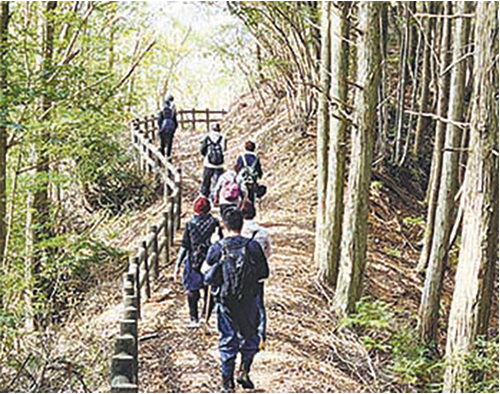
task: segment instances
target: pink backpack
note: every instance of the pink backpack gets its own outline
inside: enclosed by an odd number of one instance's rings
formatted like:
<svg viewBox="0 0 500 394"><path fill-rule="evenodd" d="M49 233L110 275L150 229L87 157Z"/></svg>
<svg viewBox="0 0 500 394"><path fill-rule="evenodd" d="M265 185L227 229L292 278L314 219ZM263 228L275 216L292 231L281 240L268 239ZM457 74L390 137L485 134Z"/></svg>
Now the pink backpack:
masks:
<svg viewBox="0 0 500 394"><path fill-rule="evenodd" d="M225 181L222 186L221 190L221 194L222 198L228 201L236 201L240 195L241 190L240 186L236 180L236 178L232 178Z"/></svg>

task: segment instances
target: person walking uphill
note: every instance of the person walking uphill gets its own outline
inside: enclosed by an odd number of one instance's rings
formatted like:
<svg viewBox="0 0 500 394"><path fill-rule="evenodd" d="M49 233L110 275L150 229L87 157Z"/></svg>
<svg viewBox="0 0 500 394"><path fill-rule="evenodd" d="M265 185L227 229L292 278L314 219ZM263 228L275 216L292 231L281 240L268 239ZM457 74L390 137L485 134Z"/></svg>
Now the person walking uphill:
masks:
<svg viewBox="0 0 500 394"><path fill-rule="evenodd" d="M200 146L200 151L204 158L203 179L201 189L201 194L207 197L213 197L210 196L212 177L215 185L223 172L224 162L224 153L226 146L226 140L221 132L219 122L213 125L211 130L203 139Z"/></svg>
<svg viewBox="0 0 500 394"><path fill-rule="evenodd" d="M175 105L173 102L174 100L173 96L169 95L165 101L164 109L159 113L157 119L159 131L160 143L160 151L164 157L166 154L169 159L171 157L172 147L174 136L176 130L178 125L177 118L177 113ZM165 153L165 148L168 150Z"/></svg>
<svg viewBox="0 0 500 394"><path fill-rule="evenodd" d="M174 270L174 280L177 280L180 265L184 260L183 284L188 294L188 301L190 316L190 322L189 327L199 327L198 302L200 298L200 289L204 289L204 308L201 315L207 315L207 321L210 316L213 306L213 299L207 306L208 289L204 284L202 275L200 269L205 259L211 243L211 238L217 229L220 240L223 236L219 221L210 214L211 207L210 202L205 196L199 196L194 203L194 209L195 215L187 222L183 236L179 255Z"/></svg>
<svg viewBox="0 0 500 394"><path fill-rule="evenodd" d="M244 185L240 183L235 169L230 169L222 174L219 178L214 190L214 205L219 205L220 209L221 217L223 217L226 210L230 208L237 208L241 203L246 194L246 190Z"/></svg>
<svg viewBox="0 0 500 394"><path fill-rule="evenodd" d="M262 197L266 191L264 186L258 186L257 181L262 178L263 174L259 157L255 153L256 148L255 143L251 141L247 141L245 144L245 149L244 153L238 156L235 169L239 176L240 183L244 184L248 192L247 199L253 203L255 203L255 197Z"/></svg>
<svg viewBox="0 0 500 394"><path fill-rule="evenodd" d="M269 276L269 270L266 258L258 242L240 235L243 224L243 216L239 210L232 208L226 211L223 220L224 227L228 232L227 237L211 246L207 255L206 264L210 267L205 275L205 282L216 288L216 300L217 322L219 333L219 348L221 360L222 380L222 392L233 392L235 387L234 380L234 373L237 354L241 353L241 366L236 380L244 389L253 389L254 385L249 376L250 369L255 355L259 350L259 338L257 332L258 319L257 301L259 281Z"/></svg>

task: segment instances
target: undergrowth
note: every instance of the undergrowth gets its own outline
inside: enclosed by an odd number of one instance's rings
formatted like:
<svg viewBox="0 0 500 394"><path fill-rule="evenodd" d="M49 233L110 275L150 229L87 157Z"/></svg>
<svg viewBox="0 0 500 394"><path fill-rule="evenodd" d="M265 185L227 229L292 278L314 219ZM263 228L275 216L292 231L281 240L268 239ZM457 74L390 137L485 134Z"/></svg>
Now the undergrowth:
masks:
<svg viewBox="0 0 500 394"><path fill-rule="evenodd" d="M380 360L380 364L393 380L392 385L403 391L434 392L442 392L442 387L444 368L444 362L442 358L438 357L427 348L419 343L416 327L416 318L407 311L397 308L379 300L373 301L368 298L363 298L356 306L356 312L340 320L340 325L354 329L360 337L363 344L373 359ZM488 340L480 339L476 344L475 349L468 354L466 364L469 377L468 392L498 392L498 357L499 351L498 336Z"/></svg>

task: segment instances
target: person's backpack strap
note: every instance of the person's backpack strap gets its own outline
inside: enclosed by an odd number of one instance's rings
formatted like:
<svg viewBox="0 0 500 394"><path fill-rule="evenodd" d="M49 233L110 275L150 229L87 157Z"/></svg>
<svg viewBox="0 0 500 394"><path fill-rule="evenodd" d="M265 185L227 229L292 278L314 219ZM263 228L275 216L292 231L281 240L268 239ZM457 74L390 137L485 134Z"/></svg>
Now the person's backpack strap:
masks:
<svg viewBox="0 0 500 394"><path fill-rule="evenodd" d="M243 163L245 168L246 167L254 171L254 167L257 161L257 157L255 154L256 161L255 159L251 166L250 164L249 166L247 159L246 158L246 153L244 153L243 152L242 157Z"/></svg>

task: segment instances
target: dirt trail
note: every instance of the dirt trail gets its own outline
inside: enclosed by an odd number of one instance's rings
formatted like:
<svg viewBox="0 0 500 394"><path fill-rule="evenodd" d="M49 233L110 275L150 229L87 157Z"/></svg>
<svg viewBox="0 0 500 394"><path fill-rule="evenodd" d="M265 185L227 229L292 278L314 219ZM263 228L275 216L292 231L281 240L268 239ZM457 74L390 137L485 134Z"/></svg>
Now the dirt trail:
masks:
<svg viewBox="0 0 500 394"><path fill-rule="evenodd" d="M255 392L359 392L368 390L335 366L330 339L324 332L326 325L331 325L331 315L325 307L327 302L319 287L315 289L314 269L310 263L311 248L314 234L310 225L302 223L292 212L267 210L259 218L260 223L269 230L273 243L273 255L270 260L271 275L266 285L265 293L268 322L268 338L266 350L257 354L251 376L256 386ZM162 271L157 290L151 302L144 304L142 320L140 324L140 336L144 339L140 344L140 390L148 392L219 392L221 383L218 347L218 335L215 324L215 315L210 319L211 329L208 335L203 328L191 329L186 326L189 321L186 296L180 284L172 282L172 266Z"/></svg>

